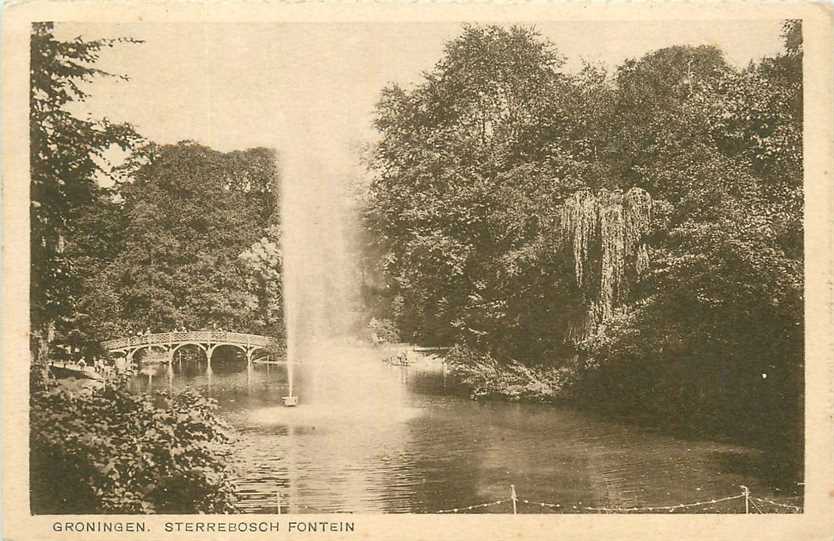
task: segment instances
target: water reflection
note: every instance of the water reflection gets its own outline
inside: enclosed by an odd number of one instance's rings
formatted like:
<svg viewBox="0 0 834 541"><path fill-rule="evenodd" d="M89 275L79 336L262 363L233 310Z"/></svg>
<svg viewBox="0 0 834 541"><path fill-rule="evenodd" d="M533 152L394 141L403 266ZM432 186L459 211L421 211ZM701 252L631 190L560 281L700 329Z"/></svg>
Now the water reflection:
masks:
<svg viewBox="0 0 834 541"><path fill-rule="evenodd" d="M755 496L771 497L779 493L767 483L765 472L771 467L759 451L710 441L687 441L625 425L600 420L572 410L543 405L496 402L473 402L461 395L444 371L384 365L373 353L363 359L334 365L304 365L296 374L302 405L286 409L280 401L288 389L286 364L248 364L231 356L213 361L211 372L203 361L178 359L170 366L145 367L131 382L136 391L159 387L162 381L167 388L197 387L217 400L222 414L238 431L236 466L242 506L246 512L275 513L280 499L283 512L430 512L508 498L511 483L524 500L561 504L560 511L578 511L585 506L623 507L678 504L739 494L739 484L748 485ZM743 512L743 504L737 500L692 510L698 512ZM511 512L511 504L501 504L474 512ZM518 512L549 512L551 508L521 504Z"/></svg>

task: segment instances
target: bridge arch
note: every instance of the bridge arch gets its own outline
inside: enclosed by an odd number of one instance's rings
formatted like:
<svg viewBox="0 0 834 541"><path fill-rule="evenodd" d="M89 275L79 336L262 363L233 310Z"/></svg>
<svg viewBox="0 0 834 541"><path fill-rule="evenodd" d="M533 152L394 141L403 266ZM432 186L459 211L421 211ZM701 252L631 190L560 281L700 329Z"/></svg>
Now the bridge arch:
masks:
<svg viewBox="0 0 834 541"><path fill-rule="evenodd" d="M197 347L205 353L206 353L206 346L200 343L196 342L182 342L174 346L171 350L172 357L177 351L183 347L191 345Z"/></svg>
<svg viewBox="0 0 834 541"><path fill-rule="evenodd" d="M219 343L211 345L207 352L207 356L209 350L213 354L215 350L221 347L229 347L236 348L243 353L248 363L251 363L254 357L254 353L259 350L266 351L266 347L257 345L252 345L236 343Z"/></svg>
<svg viewBox="0 0 834 541"><path fill-rule="evenodd" d="M126 349L124 353L128 360L133 361L137 353L144 351L151 352L156 348L163 352L169 351L165 346L158 344L144 344L146 345L141 345L134 348Z"/></svg>
<svg viewBox="0 0 834 541"><path fill-rule="evenodd" d="M208 363L207 370L211 371L211 359L214 352L218 347L229 346L238 348L246 355L247 363L251 363L255 352L259 350L266 351L271 345L275 344L275 340L269 337L258 335L220 331L185 331L187 332L156 333L139 336L122 338L106 341L102 344L106 350L112 353L120 353L125 355L129 361L133 360L134 354L144 349L151 349L155 347L169 353L169 361L173 359L174 353L183 347L190 345L198 347L205 353Z"/></svg>

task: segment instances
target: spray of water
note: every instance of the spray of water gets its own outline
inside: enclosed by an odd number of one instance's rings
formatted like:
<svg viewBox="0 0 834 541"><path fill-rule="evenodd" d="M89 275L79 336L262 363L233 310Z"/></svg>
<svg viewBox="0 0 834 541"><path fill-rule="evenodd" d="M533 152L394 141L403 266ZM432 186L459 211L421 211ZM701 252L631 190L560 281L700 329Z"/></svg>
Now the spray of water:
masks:
<svg viewBox="0 0 834 541"><path fill-rule="evenodd" d="M324 129L316 129L308 124L281 152L282 174L282 246L288 365L291 396L293 389L296 363L315 366L332 360L321 358L328 352L322 351L323 344L346 340L352 325L352 310L356 297L353 267L348 248L350 223L346 190L351 175L348 149L338 141L333 141Z"/></svg>
<svg viewBox="0 0 834 541"><path fill-rule="evenodd" d="M384 371L377 351L353 345L351 330L356 328L359 288L355 245L357 220L351 194L362 174L358 149L369 135L370 111L357 104L367 103L367 87L360 82L369 69L366 53L376 47L372 42L359 39L350 28L328 30L305 42L303 51L283 57L282 64L287 74L280 92L279 119L276 129L281 180L283 283L291 393L299 390L301 407L282 414L294 417L307 414L298 409L316 408L347 412L355 418L374 416L378 410L391 414L394 406L402 401L403 388ZM321 32L312 26L309 32Z"/></svg>
<svg viewBox="0 0 834 541"><path fill-rule="evenodd" d="M349 246L354 221L350 206L349 188L359 172L358 156L354 149L357 126L361 124L352 88L344 83L356 75L348 70L330 48L318 50L314 44L306 54L287 66L293 83L285 88L280 137L278 144L281 181L283 276L289 374L292 394L300 366L304 367L300 379L304 384L302 402L308 404L324 391L318 389L345 359L334 358L332 347L334 342L344 342L353 323L353 311L358 295L358 285Z"/></svg>

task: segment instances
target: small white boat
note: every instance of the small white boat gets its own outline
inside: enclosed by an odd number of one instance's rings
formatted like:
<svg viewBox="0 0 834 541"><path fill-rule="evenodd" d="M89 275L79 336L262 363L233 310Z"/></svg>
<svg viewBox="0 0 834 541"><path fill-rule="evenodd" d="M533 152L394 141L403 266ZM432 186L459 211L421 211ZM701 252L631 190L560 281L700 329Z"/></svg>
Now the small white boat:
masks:
<svg viewBox="0 0 834 541"><path fill-rule="evenodd" d="M282 401L283 400L286 407L293 407L298 405L299 398L296 394L295 396L286 396L282 397Z"/></svg>

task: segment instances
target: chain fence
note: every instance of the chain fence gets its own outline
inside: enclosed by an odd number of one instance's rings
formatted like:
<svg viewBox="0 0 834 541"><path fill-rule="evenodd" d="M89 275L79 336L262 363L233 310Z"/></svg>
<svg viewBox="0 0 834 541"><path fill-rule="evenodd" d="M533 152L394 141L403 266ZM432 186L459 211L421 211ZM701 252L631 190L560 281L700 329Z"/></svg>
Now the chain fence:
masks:
<svg viewBox="0 0 834 541"><path fill-rule="evenodd" d="M707 499L693 502L667 505L637 506L625 507L584 505L580 502L573 504L568 504L537 501L518 497L514 485L511 484L508 498L426 512L430 514L456 514L481 511L499 506L506 505L506 509L498 512L518 514L520 506L536 507L540 512L561 513L589 513L612 514L647 513L705 512L735 514L758 514L803 513L803 506L773 500L769 498L752 496L748 488L742 485L740 493L724 497ZM291 502L281 493L273 493L270 498L275 500L277 514L284 514L296 512L320 514L330 512L303 504ZM267 493L251 493L247 496L266 497ZM724 506L728 502L739 502L730 507ZM718 510L717 506L723 506L724 510Z"/></svg>
<svg viewBox="0 0 834 541"><path fill-rule="evenodd" d="M456 508L433 511L436 514L459 513L477 509L485 508L507 503L513 501L510 499L503 500L497 500L497 501L478 504Z"/></svg>
<svg viewBox="0 0 834 541"><path fill-rule="evenodd" d="M767 508L771 509L767 511L759 511L763 513L767 512L770 513L800 513L804 510L801 506L778 502L762 497L751 497L751 501L755 504L758 509Z"/></svg>
<svg viewBox="0 0 834 541"><path fill-rule="evenodd" d="M543 511L547 510L554 513L598 513L609 514L620 513L624 514L633 513L670 513L703 510L728 502L738 501L738 507L732 510L716 511L711 512L758 514L789 513L802 513L802 506L779 502L766 498L752 496L748 488L740 485L741 492L734 495L687 503L668 505L640 506L626 507L602 506L590 506L579 504L566 504L536 501L517 497L515 491L515 486L510 486L511 497L507 499L434 511L435 514L461 513L495 506L508 503L513 503L513 514L517 514L517 508L518 504L537 507Z"/></svg>

